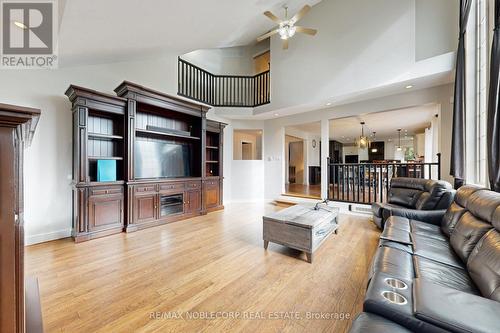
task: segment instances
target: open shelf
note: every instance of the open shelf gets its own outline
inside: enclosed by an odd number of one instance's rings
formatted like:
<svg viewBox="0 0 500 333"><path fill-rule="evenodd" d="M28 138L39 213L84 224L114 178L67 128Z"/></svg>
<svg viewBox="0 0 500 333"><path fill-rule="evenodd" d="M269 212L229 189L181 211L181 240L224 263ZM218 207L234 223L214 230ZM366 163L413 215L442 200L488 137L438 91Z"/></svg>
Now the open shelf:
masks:
<svg viewBox="0 0 500 333"><path fill-rule="evenodd" d="M209 149L218 150L219 148L220 147L214 146L208 146L207 144L206 148Z"/></svg>
<svg viewBox="0 0 500 333"><path fill-rule="evenodd" d="M101 139L106 140L122 140L123 138L123 136L118 135L114 135L99 133L88 133L89 138Z"/></svg>
<svg viewBox="0 0 500 333"><path fill-rule="evenodd" d="M91 160L123 160L123 157L109 156L89 156L88 159Z"/></svg>
<svg viewBox="0 0 500 333"><path fill-rule="evenodd" d="M200 140L200 138L198 137L191 136L173 133L167 133L142 129L136 129L136 133L139 133L145 135L151 135L160 136L168 138L180 138L192 140Z"/></svg>

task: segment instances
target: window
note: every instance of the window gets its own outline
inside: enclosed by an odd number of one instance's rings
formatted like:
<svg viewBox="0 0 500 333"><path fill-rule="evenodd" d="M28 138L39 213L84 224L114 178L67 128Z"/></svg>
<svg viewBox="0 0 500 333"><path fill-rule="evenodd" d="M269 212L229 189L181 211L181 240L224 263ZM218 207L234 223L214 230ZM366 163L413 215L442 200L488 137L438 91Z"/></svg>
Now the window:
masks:
<svg viewBox="0 0 500 333"><path fill-rule="evenodd" d="M467 182L487 186L488 182L486 149L487 145L486 138L486 133L489 67L489 57L491 41L490 39L492 28L492 22L489 17L489 13L494 7L490 5L491 0L475 0L472 5L467 31L466 58L467 64L466 90L467 88L466 115L466 162Z"/></svg>
<svg viewBox="0 0 500 333"><path fill-rule="evenodd" d="M262 160L262 130L233 130L233 160Z"/></svg>

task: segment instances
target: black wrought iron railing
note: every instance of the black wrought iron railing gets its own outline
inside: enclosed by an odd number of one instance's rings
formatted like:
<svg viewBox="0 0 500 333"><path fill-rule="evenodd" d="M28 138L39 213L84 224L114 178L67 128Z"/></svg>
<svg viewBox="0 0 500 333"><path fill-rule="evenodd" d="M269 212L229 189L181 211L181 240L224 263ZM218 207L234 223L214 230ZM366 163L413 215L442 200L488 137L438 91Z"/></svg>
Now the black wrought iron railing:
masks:
<svg viewBox="0 0 500 333"><path fill-rule="evenodd" d="M331 200L357 203L370 204L374 202L386 202L391 180L396 177L404 177L434 179L441 179L440 167L441 163L440 154L437 154L438 158L438 162L428 163L349 163L345 164L328 162L328 199Z"/></svg>
<svg viewBox="0 0 500 333"><path fill-rule="evenodd" d="M216 107L255 107L270 103L270 71L266 71L253 76L227 75L217 75L209 72L180 58L178 60L178 95L204 103Z"/></svg>

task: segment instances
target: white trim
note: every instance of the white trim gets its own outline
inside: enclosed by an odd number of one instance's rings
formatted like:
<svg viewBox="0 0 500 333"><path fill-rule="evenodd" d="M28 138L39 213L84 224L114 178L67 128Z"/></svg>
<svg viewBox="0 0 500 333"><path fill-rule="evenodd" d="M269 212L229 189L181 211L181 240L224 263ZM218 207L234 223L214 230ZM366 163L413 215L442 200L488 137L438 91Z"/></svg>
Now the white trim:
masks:
<svg viewBox="0 0 500 333"><path fill-rule="evenodd" d="M57 231L46 233L31 235L25 235L25 246L41 243L59 239L66 238L71 236L71 229L63 229Z"/></svg>

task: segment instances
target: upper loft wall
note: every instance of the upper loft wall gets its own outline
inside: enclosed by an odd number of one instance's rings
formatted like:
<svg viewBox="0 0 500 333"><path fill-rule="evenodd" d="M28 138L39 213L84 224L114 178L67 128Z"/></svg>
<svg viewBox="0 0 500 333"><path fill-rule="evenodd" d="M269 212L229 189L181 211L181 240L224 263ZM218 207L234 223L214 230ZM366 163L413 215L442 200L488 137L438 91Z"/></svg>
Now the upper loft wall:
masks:
<svg viewBox="0 0 500 333"><path fill-rule="evenodd" d="M291 39L289 49L282 51L281 40L276 35L271 38L271 104L259 108L259 113L286 109L300 105L309 105L322 101L334 100L360 92L367 91L418 78L451 71L449 56L432 63L433 69L416 62L416 7L415 0L349 0L330 0L319 2L297 25L319 29L315 37L298 34ZM438 33L428 35L426 40L419 43L420 54L426 54L437 51L428 46L442 41L447 36ZM434 21L434 29L439 29L438 24L449 25L451 20ZM458 16L452 7L447 13L448 16ZM419 26L425 23L423 18L419 16ZM420 12L431 10L427 5ZM421 73L424 67L426 73ZM446 65L440 60L445 60Z"/></svg>
<svg viewBox="0 0 500 333"><path fill-rule="evenodd" d="M266 40L252 45L235 47L212 49L204 49L196 50L181 56L181 58L214 74L221 75L254 75L254 70L253 57L267 50L269 50L270 46L269 40Z"/></svg>
<svg viewBox="0 0 500 333"><path fill-rule="evenodd" d="M416 52L415 57L417 61L440 55L449 52L456 50L458 42L458 24L459 0L416 0L415 5L416 43Z"/></svg>

